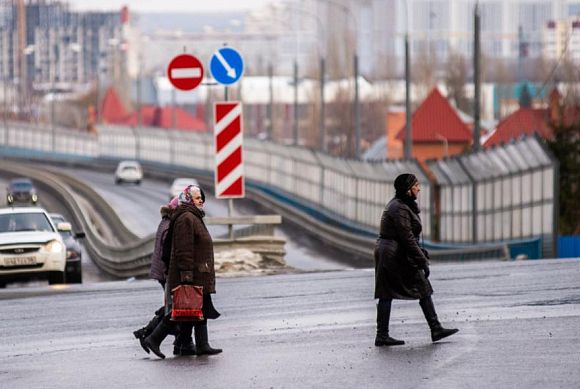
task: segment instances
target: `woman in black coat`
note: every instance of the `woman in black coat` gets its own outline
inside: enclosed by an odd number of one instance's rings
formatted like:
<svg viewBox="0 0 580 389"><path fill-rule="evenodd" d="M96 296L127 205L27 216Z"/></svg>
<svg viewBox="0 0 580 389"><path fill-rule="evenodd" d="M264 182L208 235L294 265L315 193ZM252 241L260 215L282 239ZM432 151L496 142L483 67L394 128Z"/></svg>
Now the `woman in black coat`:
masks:
<svg viewBox="0 0 580 389"><path fill-rule="evenodd" d="M375 341L375 346L382 346L403 345L404 341L395 339L389 336L389 324L392 299L419 299L419 303L431 330L432 341L434 342L456 333L458 329L444 329L439 322L431 297L433 290L428 278L429 274L428 253L419 246L419 238L422 228L418 207L416 200L420 189L418 179L412 174L401 174L396 179L394 183L396 195L386 206L381 217L380 234L374 251L375 263L375 298L379 299L377 306L377 335Z"/></svg>

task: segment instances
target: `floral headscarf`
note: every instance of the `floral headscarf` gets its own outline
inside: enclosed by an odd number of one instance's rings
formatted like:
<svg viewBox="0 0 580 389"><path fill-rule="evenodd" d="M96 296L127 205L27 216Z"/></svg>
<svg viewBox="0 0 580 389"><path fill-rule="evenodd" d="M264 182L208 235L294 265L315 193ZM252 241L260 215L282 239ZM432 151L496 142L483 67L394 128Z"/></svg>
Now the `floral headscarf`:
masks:
<svg viewBox="0 0 580 389"><path fill-rule="evenodd" d="M179 201L178 196L174 196L168 204L168 206L170 209L174 209L179 205Z"/></svg>
<svg viewBox="0 0 580 389"><path fill-rule="evenodd" d="M202 201L206 202L205 201L205 195L203 191L199 186L194 185L190 185L183 189L183 190L179 196L178 198L179 204L190 204L194 205L193 196L193 192L197 190L199 190L201 195Z"/></svg>

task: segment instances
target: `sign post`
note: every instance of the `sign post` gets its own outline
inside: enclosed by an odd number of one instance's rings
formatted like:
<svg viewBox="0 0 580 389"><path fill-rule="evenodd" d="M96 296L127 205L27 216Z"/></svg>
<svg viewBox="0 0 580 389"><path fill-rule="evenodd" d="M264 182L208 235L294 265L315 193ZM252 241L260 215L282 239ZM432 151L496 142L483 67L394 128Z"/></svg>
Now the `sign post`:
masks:
<svg viewBox="0 0 580 389"><path fill-rule="evenodd" d="M239 81L243 75L244 69L244 62L240 53L231 47L222 47L214 52L210 60L209 67L213 78L219 83L225 86L225 103L216 103L214 111L216 139L216 198L228 198L228 213L230 217L234 214L233 198L245 197L245 192L243 176L243 166L241 140L242 140L241 123L241 102L228 103L228 91L227 87ZM236 136L236 130L239 135L239 164L242 172L239 180L232 184L231 188L219 188L224 191L218 196L218 179L219 172L218 159L223 160L222 156L218 156L221 145L218 145L218 127L223 129L224 126L230 126L230 129L224 132L221 136L221 142L231 135ZM222 169L222 173L226 166L238 160L235 152L228 157L229 162L223 162ZM233 241L233 226L229 226L229 236ZM231 143L235 146L228 145L229 150L236 147L238 141L236 140ZM225 180L223 186L225 186L231 182ZM217 112L227 112L231 112L223 115ZM226 123L232 118L233 123Z"/></svg>
<svg viewBox="0 0 580 389"><path fill-rule="evenodd" d="M214 122L215 166L214 178L215 196L218 199L229 199L228 208L228 213L231 218L233 215L233 198L245 198L245 187L243 157L242 108L241 102L231 101L233 102L216 102L214 106ZM229 237L233 241L233 225L229 225Z"/></svg>
<svg viewBox="0 0 580 389"><path fill-rule="evenodd" d="M242 56L235 49L228 47L222 47L214 52L209 65L211 73L216 82L225 86L225 102L214 102L214 132L215 154L215 172L214 177L215 195L216 199L229 199L228 208L229 217L233 216L233 198L245 198L245 185L243 164L242 103L237 101L228 102L227 87L239 81L244 71L244 62ZM194 90L202 82L204 73L203 64L195 57L188 54L182 54L173 58L167 69L167 75L171 84L177 89L184 91ZM232 241L234 237L233 225L229 224L229 236Z"/></svg>
<svg viewBox="0 0 580 389"><path fill-rule="evenodd" d="M229 102L216 102L214 108L214 117L215 123L214 130L215 152L215 194L217 199L234 198L241 198L245 197L244 173L243 164L243 154L242 147L243 143L242 126L242 107L241 102L233 101Z"/></svg>

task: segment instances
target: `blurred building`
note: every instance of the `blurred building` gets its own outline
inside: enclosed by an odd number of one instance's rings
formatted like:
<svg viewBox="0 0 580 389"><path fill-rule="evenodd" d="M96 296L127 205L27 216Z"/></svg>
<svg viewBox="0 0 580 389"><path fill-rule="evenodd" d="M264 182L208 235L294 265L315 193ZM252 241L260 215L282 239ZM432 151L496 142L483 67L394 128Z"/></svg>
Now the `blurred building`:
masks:
<svg viewBox="0 0 580 389"><path fill-rule="evenodd" d="M68 89L71 85L93 82L99 77L109 80L117 79L125 76L136 68L131 46L130 42L132 38L127 8L113 12L71 12L67 2L48 0L0 0L0 59L1 73L4 78L36 90Z"/></svg>
<svg viewBox="0 0 580 389"><path fill-rule="evenodd" d="M458 53L470 59L473 51L473 25L475 4L479 3L481 19L481 50L487 59L501 59L514 70L522 66L522 58L539 58L545 50L544 26L551 20L568 20L576 15L580 15L580 0L419 0L302 0L285 2L283 6L272 5L250 15L246 20L246 31L275 33L278 37L271 57L281 59L283 73L289 74L292 69L292 61L296 58L301 69L317 68L315 58L323 56L328 58L329 72L335 71L343 75L352 71L352 57L355 51L359 58L360 73L370 78L401 77L403 73L404 57L404 34L409 33L411 59L415 61L444 64L451 54ZM493 77L493 66L487 73Z"/></svg>
<svg viewBox="0 0 580 389"><path fill-rule="evenodd" d="M580 63L580 12L576 17L562 20L551 20L545 23L543 31L543 53L546 58L556 60L566 54L575 62Z"/></svg>

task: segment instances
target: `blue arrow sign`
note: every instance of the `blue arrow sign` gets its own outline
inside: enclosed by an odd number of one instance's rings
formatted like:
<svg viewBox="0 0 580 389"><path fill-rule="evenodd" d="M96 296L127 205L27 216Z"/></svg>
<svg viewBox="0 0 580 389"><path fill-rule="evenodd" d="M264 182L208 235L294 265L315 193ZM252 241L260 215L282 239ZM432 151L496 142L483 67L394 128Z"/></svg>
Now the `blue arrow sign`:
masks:
<svg viewBox="0 0 580 389"><path fill-rule="evenodd" d="M243 74L244 68L244 62L242 57L239 52L232 48L228 47L224 47L219 49L212 55L209 68L214 79L219 83L225 85L229 85L233 84L239 80Z"/></svg>

